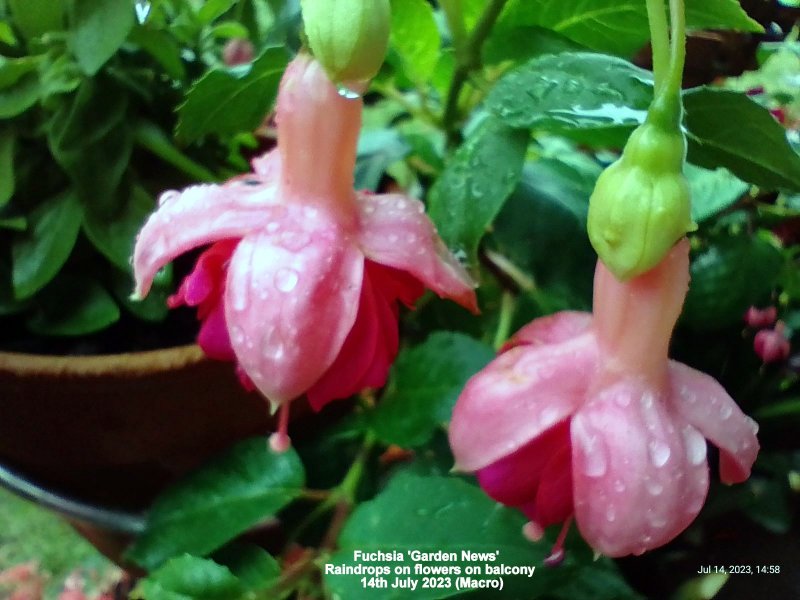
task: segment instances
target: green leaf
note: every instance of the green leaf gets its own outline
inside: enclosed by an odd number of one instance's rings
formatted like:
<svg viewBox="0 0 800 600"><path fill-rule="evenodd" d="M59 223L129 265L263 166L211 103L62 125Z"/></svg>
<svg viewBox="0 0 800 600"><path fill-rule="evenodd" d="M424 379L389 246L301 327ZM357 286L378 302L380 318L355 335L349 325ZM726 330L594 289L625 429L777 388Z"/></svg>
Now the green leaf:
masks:
<svg viewBox="0 0 800 600"><path fill-rule="evenodd" d="M492 348L463 334L447 332L434 332L420 345L401 351L394 364L389 382L380 403L372 414L370 423L379 439L389 444L395 444L406 447L418 446L428 442L436 429L449 421L457 398L468 379L486 365L495 356Z"/></svg>
<svg viewBox="0 0 800 600"><path fill-rule="evenodd" d="M494 119L487 118L458 149L431 191L429 201L429 215L438 227L440 235L449 246L466 255L470 262L475 263L479 242L507 199L518 183L529 138L528 132L513 129Z"/></svg>
<svg viewBox="0 0 800 600"><path fill-rule="evenodd" d="M0 89L0 119L4 119L14 117L26 111L38 101L40 96L40 86L39 79L36 73L30 73L21 77L12 85Z"/></svg>
<svg viewBox="0 0 800 600"><path fill-rule="evenodd" d="M231 8L236 2L236 0L206 0L203 4L197 14L198 19L205 25L209 24L221 16Z"/></svg>
<svg viewBox="0 0 800 600"><path fill-rule="evenodd" d="M110 294L96 281L88 277L68 274L61 274L40 293L36 310L27 321L28 328L36 334L52 336L81 336L99 331L115 323L120 318L120 311Z"/></svg>
<svg viewBox="0 0 800 600"><path fill-rule="evenodd" d="M407 473L398 473L375 499L360 505L348 521L339 538L339 550L327 563L335 565L354 565L354 550L387 552L396 551L403 553L406 565L413 565L408 550L454 552L458 555L456 561L438 561L429 564L459 566L463 570L467 563L461 560L462 551L499 552L496 564L536 566L533 577L517 576L504 577L504 590L492 590L492 598L510 598L532 600L550 592L554 581L565 576L560 569L543 570L541 564L547 550L547 543L533 544L524 537L521 530L525 520L521 513L501 506L490 499L479 489L457 478L432 476L422 477ZM410 597L407 590L390 588L377 591L363 588L360 575L340 575L324 573L325 584L335 597L357 600L364 598L403 599ZM414 598L447 598L464 592L457 590L452 575L452 587L444 589L418 587L413 594ZM382 564L371 560L368 564ZM399 563L382 563L393 566Z"/></svg>
<svg viewBox="0 0 800 600"><path fill-rule="evenodd" d="M377 191L381 180L388 167L397 161L402 159L409 153L409 146L401 137L397 129L388 129L368 130L362 131L358 141L357 160L354 175L354 182L356 189L365 189Z"/></svg>
<svg viewBox="0 0 800 600"><path fill-rule="evenodd" d="M726 169L719 168L712 171L687 164L684 169L691 191L691 199L692 219L696 222L700 223L714 216L737 202L748 190L749 186L737 178Z"/></svg>
<svg viewBox="0 0 800 600"><path fill-rule="evenodd" d="M149 515L147 529L136 541L128 553L128 558L147 569L153 569L172 557L185 552L202 555L212 552L260 521L271 516L296 498L304 484L304 475L302 463L293 448L281 454L272 452L264 438L256 438L241 443L169 489L154 504Z"/></svg>
<svg viewBox="0 0 800 600"><path fill-rule="evenodd" d="M232 39L234 38L247 39L249 34L247 28L235 21L225 21L217 24L211 29L211 33L215 38L224 39Z"/></svg>
<svg viewBox="0 0 800 600"><path fill-rule="evenodd" d="M0 90L11 86L18 82L22 77L36 70L40 62L39 57L26 57L10 59L0 55Z"/></svg>
<svg viewBox="0 0 800 600"><path fill-rule="evenodd" d="M420 82L427 82L433 73L439 58L441 39L434 17L433 8L427 0L391 0L391 14L392 22L390 44L402 60L404 74L413 81Z"/></svg>
<svg viewBox="0 0 800 600"><path fill-rule="evenodd" d="M25 231L27 228L27 221L26 217L20 216L15 217L0 218L0 228L13 230L16 231Z"/></svg>
<svg viewBox="0 0 800 600"><path fill-rule="evenodd" d="M245 590L234 574L226 567L209 560L186 554L171 560L139 582L131 594L131 598L143 600L234 600L244 594Z"/></svg>
<svg viewBox="0 0 800 600"><path fill-rule="evenodd" d="M712 169L722 165L741 179L768 190L784 188L794 191L800 190L800 155L793 150L786 137L786 130L770 115L769 111L742 93L703 87L684 92L685 123L689 133L689 159L697 165Z"/></svg>
<svg viewBox="0 0 800 600"><path fill-rule="evenodd" d="M13 21L27 39L38 37L45 33L62 30L64 13L63 0L8 0L8 5L10 9Z"/></svg>
<svg viewBox="0 0 800 600"><path fill-rule="evenodd" d="M578 129L603 130L621 130L624 140L631 127L643 121L652 96L652 76L650 72L639 68L620 58L592 53L568 52L533 59L502 77L493 88L487 99L487 107L505 123L512 127L540 129L561 133Z"/></svg>
<svg viewBox="0 0 800 600"><path fill-rule="evenodd" d="M209 134L225 135L254 130L264 118L275 99L280 79L288 61L288 54L285 48L268 48L254 63L228 68L216 68L208 72L192 86L178 112L177 135L189 143Z"/></svg>
<svg viewBox="0 0 800 600"><path fill-rule="evenodd" d="M152 56L172 79L182 80L186 78L186 71L181 58L181 49L174 37L165 31L158 30L145 26L137 26L130 33L130 41Z"/></svg>
<svg viewBox="0 0 800 600"><path fill-rule="evenodd" d="M743 316L747 308L769 297L777 281L783 262L781 252L769 242L758 236L738 236L713 242L694 257L691 266L691 282L681 320L697 330L708 330L719 329L742 322Z"/></svg>
<svg viewBox="0 0 800 600"><path fill-rule="evenodd" d="M14 32L11 26L7 21L3 20L4 21L0 21L0 43L9 45L10 46L14 46L17 44L17 40L14 34Z"/></svg>
<svg viewBox="0 0 800 600"><path fill-rule="evenodd" d="M13 270L12 279L15 296L19 299L28 298L38 291L54 278L68 258L77 239L82 215L82 211L74 193L66 193L45 201L30 213L28 231L16 237L12 243Z"/></svg>
<svg viewBox="0 0 800 600"><path fill-rule="evenodd" d="M560 158L544 158L525 165L521 182L496 219L491 240L501 253L526 272L532 274L539 290L545 290L551 298L535 296L540 308L545 313L567 308L589 308L595 254L589 242L586 227L589 199L601 169L596 163L572 164L562 159L570 155L565 149Z"/></svg>
<svg viewBox="0 0 800 600"><path fill-rule="evenodd" d="M127 190L120 190L120 184L128 166L133 147L132 125L128 122L128 97L124 90L110 80L97 77L81 84L76 94L65 99L49 120L48 141L54 158L72 179L76 191L83 205L108 216L119 210L120 203L127 200Z"/></svg>
<svg viewBox="0 0 800 600"><path fill-rule="evenodd" d="M483 63L487 65L491 65L507 61L520 63L540 55L586 50L583 46L553 31L535 26L527 25L519 26L512 22L499 21L482 48Z"/></svg>
<svg viewBox="0 0 800 600"><path fill-rule="evenodd" d="M28 302L21 302L14 298L11 282L11 268L5 261L0 259L0 316L6 316L19 313L27 308Z"/></svg>
<svg viewBox="0 0 800 600"><path fill-rule="evenodd" d="M155 201L141 186L134 186L130 191L127 199L110 215L103 211L98 211L94 205L87 206L84 211L83 230L94 246L110 261L119 269L131 273L131 260L135 238L144 222L155 207Z"/></svg>
<svg viewBox="0 0 800 600"><path fill-rule="evenodd" d="M10 200L13 195L15 186L14 171L14 164L15 136L13 132L10 128L0 128L0 207L4 206Z"/></svg>
<svg viewBox="0 0 800 600"><path fill-rule="evenodd" d="M72 34L70 41L70 47L81 69L88 75L94 75L117 51L125 41L135 23L134 8L129 0L70 0L69 11Z"/></svg>
<svg viewBox="0 0 800 600"><path fill-rule="evenodd" d="M274 557L261 548L252 544L238 543L232 543L214 554L214 560L218 563L228 567L248 591L260 591L269 589L277 582L281 574L281 567Z"/></svg>
<svg viewBox="0 0 800 600"><path fill-rule="evenodd" d="M645 0L512 0L507 9L507 19L519 25L533 25L550 29L586 47L627 57L631 56L650 39ZM687 26L691 29L701 29L712 28L756 32L762 31L761 26L747 16L736 0L687 0L686 5Z"/></svg>
<svg viewBox="0 0 800 600"><path fill-rule="evenodd" d="M167 317L169 310L167 303L167 299L174 289L172 264L169 264L159 271L147 296L141 300L135 300L131 297L134 287L133 276L129 269L125 271L113 269L111 275L111 285L112 291L118 302L137 318L151 322L161 322Z"/></svg>

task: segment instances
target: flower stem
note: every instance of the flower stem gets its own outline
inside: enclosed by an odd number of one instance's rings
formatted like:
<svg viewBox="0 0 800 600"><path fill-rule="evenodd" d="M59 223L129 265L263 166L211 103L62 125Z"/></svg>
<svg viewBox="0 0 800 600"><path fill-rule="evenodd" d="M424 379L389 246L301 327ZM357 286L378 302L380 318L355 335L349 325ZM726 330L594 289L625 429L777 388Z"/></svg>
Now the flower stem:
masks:
<svg viewBox="0 0 800 600"><path fill-rule="evenodd" d="M656 95L659 93L664 81L669 65L669 32L666 15L664 0L647 0L647 9L651 39L654 78L655 82L655 91Z"/></svg>
<svg viewBox="0 0 800 600"><path fill-rule="evenodd" d="M509 337L513 318L516 307L516 300L514 296L511 292L506 290L502 294L499 320L493 344L495 350L499 350Z"/></svg>
<svg viewBox="0 0 800 600"><path fill-rule="evenodd" d="M684 0L670 0L670 7L671 27L670 31L671 43L670 69L666 85L665 93L669 93L675 96L680 96L686 52L685 15L685 11Z"/></svg>
<svg viewBox="0 0 800 600"><path fill-rule="evenodd" d="M171 140L155 125L144 120L135 127L135 139L138 144L167 163L175 167L195 180L203 182L217 182L221 179L212 172L188 157L172 144Z"/></svg>
<svg viewBox="0 0 800 600"><path fill-rule="evenodd" d="M489 0L486 8L469 36L465 38L463 16L460 9L460 0L442 0L441 5L450 26L456 53L456 66L447 95L442 122L447 138L448 146L453 147L461 140L457 125L460 118L458 105L461 92L472 71L480 66L481 62L480 52L483 45L508 0Z"/></svg>

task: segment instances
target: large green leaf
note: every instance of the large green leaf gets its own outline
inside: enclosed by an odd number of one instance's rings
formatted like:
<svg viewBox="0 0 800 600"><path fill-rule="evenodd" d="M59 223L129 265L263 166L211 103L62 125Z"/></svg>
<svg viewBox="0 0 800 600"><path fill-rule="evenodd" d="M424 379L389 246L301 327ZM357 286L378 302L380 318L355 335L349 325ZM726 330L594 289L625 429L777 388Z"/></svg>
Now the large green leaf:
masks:
<svg viewBox="0 0 800 600"><path fill-rule="evenodd" d="M563 132L579 129L621 130L624 136L634 126L643 121L652 96L652 73L614 56L581 52L567 52L555 55L548 55L533 59L507 74L494 86L487 99L487 107L509 126Z"/></svg>
<svg viewBox="0 0 800 600"><path fill-rule="evenodd" d="M30 213L28 230L18 235L12 243L12 254L13 260L12 279L15 296L19 299L24 299L33 295L54 278L68 258L77 239L82 215L81 208L74 193L66 193L45 201Z"/></svg>
<svg viewBox="0 0 800 600"><path fill-rule="evenodd" d="M785 129L778 124L768 111L744 94L727 90L704 87L687 91L683 96L686 113L685 122L690 138L689 157L694 164L712 169L722 165L741 179L765 189L785 188L795 191L800 190L800 156L788 142Z"/></svg>
<svg viewBox="0 0 800 600"><path fill-rule="evenodd" d="M527 131L515 130L492 118L487 118L468 138L448 163L444 171L431 190L429 202L429 215L438 227L440 235L448 245L466 256L471 263L475 261L479 242L507 199L518 183L529 138Z"/></svg>
<svg viewBox="0 0 800 600"><path fill-rule="evenodd" d="M403 563L368 561L370 565L381 564L392 566L397 564L414 565L408 552L415 549L424 552L455 552L458 559L420 563L430 566L452 565L464 569L467 564L502 564L510 566L536 566L533 577L519 576L504 576L504 590L492 590L492 598L510 598L532 600L552 591L553 583L567 576L564 569L542 569L542 561L548 550L547 542L532 544L521 533L525 520L521 513L501 506L490 499L479 489L454 477L418 476L408 473L398 473L383 492L374 499L359 506L348 521L338 540L340 550L327 561L334 565L355 565L354 551L398 551L404 555ZM324 573L325 583L334 596L349 600L360 600L364 598L401 599L412 597L407 589L370 589L362 587L360 575L340 575ZM456 589L456 576L450 576L451 588L424 588L420 585L413 593L413 598L446 598L462 593ZM461 552L498 553L496 561L463 561ZM412 578L421 583L422 578L412 570ZM395 576L388 576L387 581L393 581Z"/></svg>
<svg viewBox="0 0 800 600"><path fill-rule="evenodd" d="M15 184L13 164L14 162L15 137L13 131L9 128L4 127L0 129L0 207L4 206L10 199L14 192Z"/></svg>
<svg viewBox="0 0 800 600"><path fill-rule="evenodd" d="M127 200L121 203L114 213L109 215L102 211L97 210L95 206L87 206L84 211L83 230L96 248L119 269L127 272L131 271L131 260L135 238L140 228L155 206L153 198L141 187L135 186L129 191Z"/></svg>
<svg viewBox="0 0 800 600"><path fill-rule="evenodd" d="M428 442L436 429L449 421L455 401L467 380L490 361L494 355L492 348L463 334L447 332L433 332L425 342L413 348L403 350L396 359L386 391L371 419L371 424L381 441L407 447L421 445Z"/></svg>
<svg viewBox="0 0 800 600"><path fill-rule="evenodd" d="M0 119L4 119L14 117L26 111L39 100L41 89L39 79L36 73L29 73L19 78L13 85L0 89Z"/></svg>
<svg viewBox="0 0 800 600"><path fill-rule="evenodd" d="M14 22L26 38L34 38L51 31L57 31L63 29L64 6L64 0L7 0Z"/></svg>
<svg viewBox="0 0 800 600"><path fill-rule="evenodd" d="M553 30L589 48L622 56L631 56L649 40L646 6L645 0L512 0L503 19L521 25L535 25ZM748 17L736 0L686 0L686 15L689 28L698 29L714 28L756 32L762 31L760 25Z"/></svg>
<svg viewBox="0 0 800 600"><path fill-rule="evenodd" d="M135 22L134 8L130 0L68 0L71 34L70 47L79 65L87 75L94 75L117 51L125 41Z"/></svg>
<svg viewBox="0 0 800 600"><path fill-rule="evenodd" d="M280 79L288 61L288 54L285 48L268 48L253 64L225 68L214 68L195 83L187 94L185 102L178 108L177 135L187 141L193 141L209 134L225 135L254 130L262 121L273 103L276 96Z"/></svg>
<svg viewBox="0 0 800 600"><path fill-rule="evenodd" d="M732 205L747 192L750 187L725 169L720 168L713 171L687 164L684 171L689 183L691 194L692 219L696 222L700 223L714 216Z"/></svg>
<svg viewBox="0 0 800 600"><path fill-rule="evenodd" d="M719 329L742 322L743 316L748 307L769 297L777 281L783 262L780 251L768 241L758 236L738 236L713 242L694 257L691 266L691 285L685 302L682 321L699 330Z"/></svg>
<svg viewBox="0 0 800 600"><path fill-rule="evenodd" d="M128 117L128 95L110 79L97 77L83 82L77 92L63 101L48 122L48 141L54 158L71 178L81 202L96 213L102 213L107 218L117 210L121 202L127 200L126 190L121 190L120 185L128 166L133 147L133 136Z"/></svg>
<svg viewBox="0 0 800 600"><path fill-rule="evenodd" d="M185 554L179 557L173 558L139 582L130 597L135 600L235 600L244 594L245 589L235 575L225 566L220 565L211 560Z"/></svg>
<svg viewBox="0 0 800 600"><path fill-rule="evenodd" d="M391 0L391 13L392 23L390 44L401 60L404 74L413 81L424 82L428 81L438 61L441 39L434 17L433 9L427 0Z"/></svg>
<svg viewBox="0 0 800 600"><path fill-rule="evenodd" d="M304 473L302 464L294 449L279 454L271 451L265 438L257 438L240 443L225 454L189 476L165 492L154 504L148 518L147 530L135 541L127 557L147 569L156 568L170 558L185 552L197 555L205 555L215 550L261 520L271 516L292 501L300 492L304 484Z"/></svg>
<svg viewBox="0 0 800 600"><path fill-rule="evenodd" d="M213 557L216 562L227 567L240 581L245 588L250 591L267 590L276 583L281 574L281 567L275 558L260 547L252 544L235 542L215 553Z"/></svg>
<svg viewBox="0 0 800 600"><path fill-rule="evenodd" d="M116 322L120 316L119 308L109 293L94 279L81 275L61 274L37 296L36 309L27 321L28 328L35 333L51 336L81 336L99 331Z"/></svg>

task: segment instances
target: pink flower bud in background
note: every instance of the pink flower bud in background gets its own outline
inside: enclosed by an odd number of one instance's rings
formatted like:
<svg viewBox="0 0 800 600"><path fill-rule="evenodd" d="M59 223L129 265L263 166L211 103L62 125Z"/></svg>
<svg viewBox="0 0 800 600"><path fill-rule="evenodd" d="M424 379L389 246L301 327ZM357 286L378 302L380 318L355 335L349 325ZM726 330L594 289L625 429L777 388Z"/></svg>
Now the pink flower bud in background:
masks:
<svg viewBox="0 0 800 600"><path fill-rule="evenodd" d="M771 326L777 320L777 311L776 307L772 306L762 309L751 306L747 311L744 317L745 323L749 327L758 329Z"/></svg>
<svg viewBox="0 0 800 600"><path fill-rule="evenodd" d="M765 364L770 363L782 362L786 360L790 353L790 345L789 341L786 337L783 323L779 321L776 325L774 329L763 329L755 335L753 343L754 350Z"/></svg>
<svg viewBox="0 0 800 600"><path fill-rule="evenodd" d="M227 41L223 49L223 62L228 66L234 66L242 64L246 64L252 61L254 56L254 46L249 40L242 38L235 38Z"/></svg>

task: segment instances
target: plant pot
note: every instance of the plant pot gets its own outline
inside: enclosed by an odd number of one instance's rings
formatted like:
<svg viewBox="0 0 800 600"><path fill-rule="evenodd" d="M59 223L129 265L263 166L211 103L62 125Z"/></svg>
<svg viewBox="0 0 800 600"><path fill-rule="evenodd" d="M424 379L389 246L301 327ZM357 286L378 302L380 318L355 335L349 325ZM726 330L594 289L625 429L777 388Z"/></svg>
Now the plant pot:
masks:
<svg viewBox="0 0 800 600"><path fill-rule="evenodd" d="M166 485L234 441L271 430L267 405L260 395L243 391L230 364L207 360L198 346L192 345L156 351L102 356L76 356L54 357L0 352L0 462L50 491L74 497L90 504L125 511L144 509Z"/></svg>

